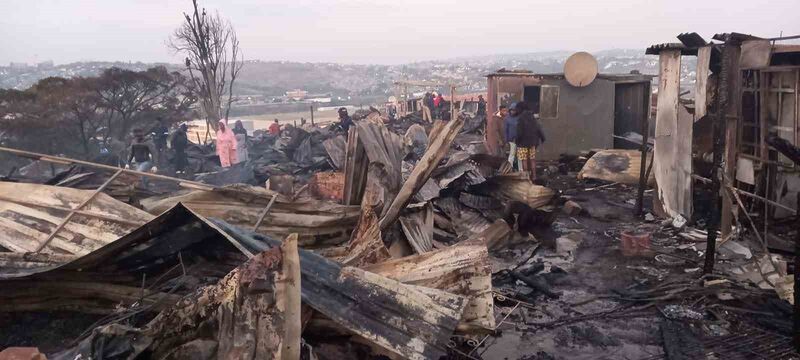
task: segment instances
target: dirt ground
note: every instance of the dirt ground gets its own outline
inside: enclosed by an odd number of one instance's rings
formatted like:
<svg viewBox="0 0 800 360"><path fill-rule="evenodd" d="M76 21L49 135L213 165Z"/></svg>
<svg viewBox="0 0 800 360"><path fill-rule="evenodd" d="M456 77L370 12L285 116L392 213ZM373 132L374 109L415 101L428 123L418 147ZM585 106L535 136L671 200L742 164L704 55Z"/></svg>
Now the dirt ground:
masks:
<svg viewBox="0 0 800 360"><path fill-rule="evenodd" d="M617 290L657 283L670 272L683 274L683 268L670 270L658 265L652 257L625 257L620 249L620 232L631 229L653 229L656 225L633 216L636 187L623 185L605 186L603 182L577 181L573 172L566 174L545 174L544 183L582 206L583 213L571 216L556 209L557 217L551 227L540 227L535 235L537 242L526 242L496 253L498 262L508 265L523 262L533 246L541 245L534 257L518 268L523 273L531 267L545 265L542 271L554 291L561 295L556 299L540 295L526 299L528 304L511 301L495 301L499 335L487 336L482 344L470 356L485 359L642 359L663 354L658 314L654 312L634 312L617 318L601 317L594 320L581 320L583 316L614 310L621 305L613 300L590 300L610 294ZM518 300L526 297L522 282L506 283L495 284L495 290ZM578 240L578 248L570 252L559 252L556 245L558 238L565 236ZM645 195L646 213L651 202L649 192Z"/></svg>

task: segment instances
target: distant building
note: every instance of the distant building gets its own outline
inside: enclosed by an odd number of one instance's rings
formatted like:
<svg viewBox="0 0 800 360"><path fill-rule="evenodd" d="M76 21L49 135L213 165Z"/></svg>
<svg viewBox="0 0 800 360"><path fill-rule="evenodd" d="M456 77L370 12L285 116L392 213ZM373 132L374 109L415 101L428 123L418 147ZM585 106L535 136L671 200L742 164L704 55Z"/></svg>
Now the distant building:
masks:
<svg viewBox="0 0 800 360"><path fill-rule="evenodd" d="M297 90L287 91L285 96L296 101L302 100L303 99L307 96L308 92L304 90L295 89Z"/></svg>
<svg viewBox="0 0 800 360"><path fill-rule="evenodd" d="M41 62L35 65L39 69L50 69L54 67L54 62L51 60L47 61Z"/></svg>
<svg viewBox="0 0 800 360"><path fill-rule="evenodd" d="M27 63L11 62L10 61L9 67L12 69L18 69L16 70L26 69L28 68L28 64Z"/></svg>

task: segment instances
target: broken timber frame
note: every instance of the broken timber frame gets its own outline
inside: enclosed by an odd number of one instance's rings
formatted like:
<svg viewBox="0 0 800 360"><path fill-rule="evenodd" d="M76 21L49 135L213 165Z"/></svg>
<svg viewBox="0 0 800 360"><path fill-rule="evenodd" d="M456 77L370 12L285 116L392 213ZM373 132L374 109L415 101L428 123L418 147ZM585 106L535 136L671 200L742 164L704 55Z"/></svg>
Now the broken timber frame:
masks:
<svg viewBox="0 0 800 360"><path fill-rule="evenodd" d="M711 178L712 182L712 194L719 196L723 187L722 182L733 177L733 172L736 153L735 143L737 120L736 114L739 108L740 86L739 56L741 41L728 37L722 47L722 56L718 92L713 120L713 161ZM730 230L732 201L727 194L722 194L722 204L716 202L712 208L712 215L708 224L706 253L703 272L708 275L714 271L717 231L722 229L722 236L727 235Z"/></svg>
<svg viewBox="0 0 800 360"><path fill-rule="evenodd" d="M443 159L455 138L464 124L464 119L457 117L449 121L439 133L434 137L425 153L413 169L407 180L402 186L399 192L387 209L380 221L380 227L383 231L393 224L399 216L401 210L405 208L415 193L423 186L439 163Z"/></svg>

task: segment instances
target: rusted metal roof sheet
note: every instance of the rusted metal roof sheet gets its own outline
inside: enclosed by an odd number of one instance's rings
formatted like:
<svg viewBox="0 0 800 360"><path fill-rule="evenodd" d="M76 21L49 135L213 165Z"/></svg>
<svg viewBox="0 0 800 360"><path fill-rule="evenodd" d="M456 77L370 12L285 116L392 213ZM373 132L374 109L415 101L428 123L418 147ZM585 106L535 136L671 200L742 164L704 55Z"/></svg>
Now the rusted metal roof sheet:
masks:
<svg viewBox="0 0 800 360"><path fill-rule="evenodd" d="M652 45L646 49L645 54L650 55L659 55L662 51L671 50L677 50L681 51L681 55L697 55L697 48L690 48L681 43L664 43Z"/></svg>
<svg viewBox="0 0 800 360"><path fill-rule="evenodd" d="M90 190L82 190L63 187L23 183L0 182L0 246L16 253L36 252L67 217L71 210L77 207L94 193ZM84 255L113 241L155 218L148 213L114 199L103 193L99 193L72 217L39 252L51 254L70 255Z"/></svg>

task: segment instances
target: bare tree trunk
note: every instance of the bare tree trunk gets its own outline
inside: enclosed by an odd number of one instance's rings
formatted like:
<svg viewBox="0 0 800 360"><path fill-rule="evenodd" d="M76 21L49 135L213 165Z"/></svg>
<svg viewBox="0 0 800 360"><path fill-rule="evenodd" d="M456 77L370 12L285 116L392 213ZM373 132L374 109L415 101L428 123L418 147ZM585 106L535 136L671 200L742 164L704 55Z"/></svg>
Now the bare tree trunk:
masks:
<svg viewBox="0 0 800 360"><path fill-rule="evenodd" d="M216 131L218 121L223 118L227 121L233 99L233 86L239 71L244 63L240 53L239 44L235 31L229 21L222 19L218 14L208 16L205 9L200 10L197 0L193 0L193 11L191 15L184 12L185 21L175 32L170 40L170 45L173 50L186 55L185 64L193 82L198 89L207 124ZM228 93L228 98L224 111L221 96Z"/></svg>

